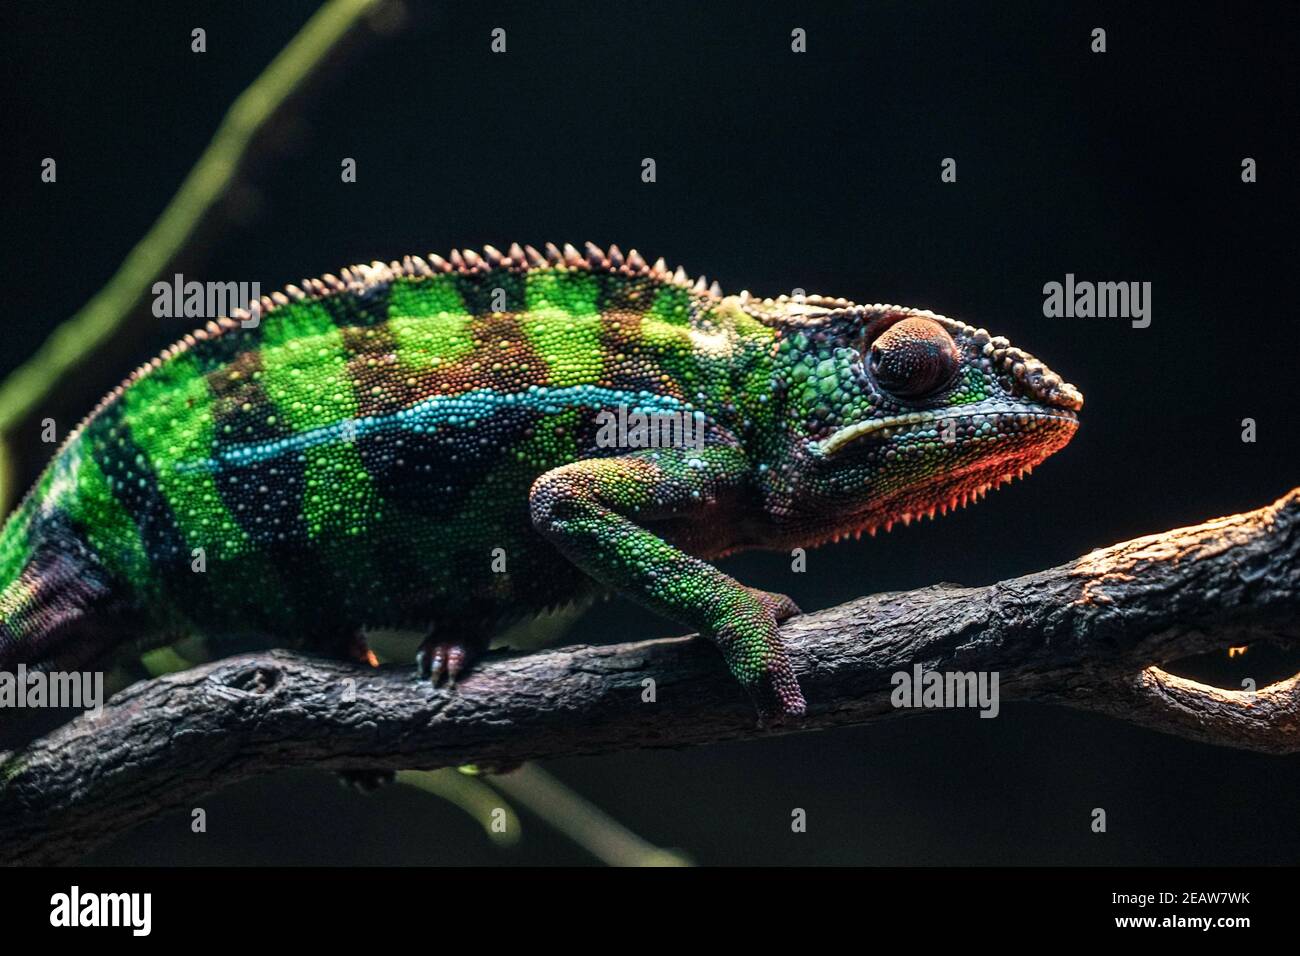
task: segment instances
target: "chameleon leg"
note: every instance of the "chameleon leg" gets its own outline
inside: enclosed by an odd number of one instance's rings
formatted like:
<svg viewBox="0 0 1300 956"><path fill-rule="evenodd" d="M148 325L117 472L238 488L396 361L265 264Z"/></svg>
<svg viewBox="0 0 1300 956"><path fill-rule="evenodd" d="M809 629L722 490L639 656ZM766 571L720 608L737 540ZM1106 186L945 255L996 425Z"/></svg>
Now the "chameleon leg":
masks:
<svg viewBox="0 0 1300 956"><path fill-rule="evenodd" d="M749 477L749 465L741 450L725 446L702 449L664 449L640 451L616 458L581 460L549 471L536 480L529 495L533 526L591 577L648 607L708 635L721 650L728 667L753 698L762 716L803 715L806 704L777 633L777 620L799 611L790 599L747 588L704 561L687 554L641 525L686 518L698 527L725 523L722 513L728 494L742 489Z"/></svg>

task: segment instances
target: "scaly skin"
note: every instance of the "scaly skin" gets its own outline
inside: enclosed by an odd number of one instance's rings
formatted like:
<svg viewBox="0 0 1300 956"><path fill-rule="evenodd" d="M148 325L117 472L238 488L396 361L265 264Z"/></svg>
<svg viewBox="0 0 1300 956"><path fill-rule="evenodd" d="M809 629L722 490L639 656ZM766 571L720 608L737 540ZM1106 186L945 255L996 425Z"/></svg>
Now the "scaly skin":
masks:
<svg viewBox="0 0 1300 956"><path fill-rule="evenodd" d="M715 569L708 560L739 549L809 546L953 507L1026 470L1069 442L1082 396L1031 357L985 332L927 312L823 298L762 300L728 295L629 253L521 248L359 266L260 301L252 329L244 312L197 331L131 376L72 435L0 534L0 665L68 666L94 659L130 636L161 643L193 632L234 640L265 634L329 653L356 653L364 626L428 629L419 666L437 679L456 676L500 622L612 589L711 637L763 715L800 715L806 706L778 636L777 623L798 610L788 598L747 588ZM626 448L601 444L597 413L617 409L702 414L703 447Z"/></svg>

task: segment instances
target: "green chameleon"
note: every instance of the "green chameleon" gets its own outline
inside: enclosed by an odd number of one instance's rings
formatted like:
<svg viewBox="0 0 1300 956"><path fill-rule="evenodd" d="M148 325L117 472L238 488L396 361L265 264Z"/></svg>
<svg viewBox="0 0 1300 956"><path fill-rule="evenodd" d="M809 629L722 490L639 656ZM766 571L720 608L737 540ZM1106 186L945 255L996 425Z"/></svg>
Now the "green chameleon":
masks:
<svg viewBox="0 0 1300 956"><path fill-rule="evenodd" d="M325 653L365 656L364 627L421 630L418 670L436 682L454 681L505 622L613 590L710 637L763 716L802 715L807 707L778 634L778 623L799 611L789 598L743 586L708 562L736 550L808 547L945 511L1029 470L1071 440L1082 401L1079 391L1003 338L929 312L815 296L769 299L730 295L634 252L521 247L359 265L285 290L194 332L130 376L74 431L0 534L0 667L74 668L122 644L157 646L195 633L233 642L259 635Z"/></svg>

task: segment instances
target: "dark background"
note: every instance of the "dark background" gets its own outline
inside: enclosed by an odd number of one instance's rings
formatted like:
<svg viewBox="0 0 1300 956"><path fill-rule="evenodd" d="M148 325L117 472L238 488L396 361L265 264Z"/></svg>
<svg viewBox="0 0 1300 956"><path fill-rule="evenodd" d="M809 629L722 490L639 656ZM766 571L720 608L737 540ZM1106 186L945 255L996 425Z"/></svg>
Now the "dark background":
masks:
<svg viewBox="0 0 1300 956"><path fill-rule="evenodd" d="M260 281L265 291L357 261L509 242L615 242L755 293L812 292L925 307L984 326L1043 358L1088 398L1075 442L1030 477L947 519L811 552L807 574L793 575L783 554L740 556L725 566L751 585L789 593L806 609L943 580L977 585L1059 563L1100 545L1268 503L1297 483L1295 162L1297 6L953 3L532 5L410 4L404 29L359 53L299 110L236 203L237 221L206 249L203 278ZM552 762L546 768L648 839L708 863L1053 864L1293 863L1300 859L1300 761L1208 747L1060 709L1008 703L995 721L969 711L677 752L638 752ZM89 4L7 2L0 19L4 88L4 298L0 372L15 366L104 283L174 192L231 102L310 16L314 3ZM530 817L522 844L502 851L453 806L402 786L366 798L340 788L329 773L298 772L236 786L207 799L209 834L190 835L187 814L168 815L92 854L101 863L586 863L587 854ZM1152 281L1153 325L1138 331L1122 319L1044 319L1042 285L1070 272L1082 279ZM133 356L65 384L83 412L125 373L186 330L184 320L162 320ZM662 635L676 629L619 601L592 612L573 637ZM1236 661L1200 662L1230 687L1295 671L1259 649ZM58 159L58 184L39 183L42 157ZM489 31L505 27L509 53L489 53ZM958 159L958 183L940 183L940 159ZM192 27L207 29L208 53L189 53ZM1106 807L1110 832L1092 834L1089 812ZM1094 26L1106 28L1109 53L1088 52ZM808 30L808 53L790 53L791 28ZM790 833L791 808L808 810L808 833ZM342 157L357 159L358 183L340 183ZM1242 157L1258 160L1258 183L1240 182ZM658 183L641 183L640 160L657 160ZM1258 421L1258 442L1240 441L1244 417Z"/></svg>

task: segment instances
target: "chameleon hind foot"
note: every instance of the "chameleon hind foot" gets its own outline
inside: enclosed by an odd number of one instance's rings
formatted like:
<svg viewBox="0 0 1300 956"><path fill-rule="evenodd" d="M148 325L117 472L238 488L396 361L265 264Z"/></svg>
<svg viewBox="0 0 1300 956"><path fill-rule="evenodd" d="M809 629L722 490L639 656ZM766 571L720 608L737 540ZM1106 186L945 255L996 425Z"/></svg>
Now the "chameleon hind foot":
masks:
<svg viewBox="0 0 1300 956"><path fill-rule="evenodd" d="M463 640L440 640L431 634L424 640L416 654L417 673L422 678L430 680L435 687L445 684L450 687L454 685L461 674L465 673L478 655L477 644Z"/></svg>

